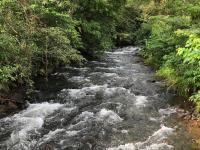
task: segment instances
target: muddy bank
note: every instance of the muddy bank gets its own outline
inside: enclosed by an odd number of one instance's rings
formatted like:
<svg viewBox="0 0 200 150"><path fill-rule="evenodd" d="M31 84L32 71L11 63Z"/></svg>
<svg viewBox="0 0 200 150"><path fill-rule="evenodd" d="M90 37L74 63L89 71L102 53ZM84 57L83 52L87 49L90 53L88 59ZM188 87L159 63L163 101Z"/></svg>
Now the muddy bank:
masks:
<svg viewBox="0 0 200 150"><path fill-rule="evenodd" d="M200 120L196 115L196 114L192 112L193 110L188 111L187 109L179 109L177 112L177 118L178 120L181 124L187 131L187 132L192 139L193 143L193 149L198 150L200 150Z"/></svg>
<svg viewBox="0 0 200 150"><path fill-rule="evenodd" d="M192 139L193 143L193 149L198 150L200 150L200 118L198 116L197 112L193 111L195 110L195 104L189 101L185 98L181 97L177 97L175 101L174 102L178 108L176 112L177 112L177 119L181 124L187 131L187 132Z"/></svg>
<svg viewBox="0 0 200 150"><path fill-rule="evenodd" d="M181 120L184 126L187 130L188 132L191 136L194 142L194 147L196 150L200 150L200 120L198 119L194 119L186 120L188 119L184 119L182 120Z"/></svg>

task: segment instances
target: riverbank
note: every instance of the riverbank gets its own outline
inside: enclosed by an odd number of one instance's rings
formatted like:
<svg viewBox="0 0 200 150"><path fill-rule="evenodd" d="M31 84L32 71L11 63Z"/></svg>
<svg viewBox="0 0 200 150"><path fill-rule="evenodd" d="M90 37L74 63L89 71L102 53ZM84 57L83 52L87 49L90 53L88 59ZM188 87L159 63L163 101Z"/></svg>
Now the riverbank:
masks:
<svg viewBox="0 0 200 150"><path fill-rule="evenodd" d="M192 102L189 103L191 104L189 105L188 104L189 102L183 100L183 101L179 106L179 108L177 112L177 118L178 120L187 131L189 135L192 139L193 140L193 144L194 150L200 150L200 119L196 113L194 112L195 108L195 104L192 104ZM194 105L193 106L193 107L188 108L188 106L190 106ZM180 101L179 99L178 101Z"/></svg>
<svg viewBox="0 0 200 150"><path fill-rule="evenodd" d="M172 86L173 84L173 80L176 78L170 78L173 76L167 76L164 74L160 74L159 70L157 70L153 64L147 61L147 59L143 58L144 63L149 66L152 66L154 71L155 71L156 77L160 79L161 80L165 81L165 87L169 93L170 92L171 92L177 95L171 102L170 100L170 105L175 107L177 108L176 113L177 113L176 115L177 119L187 131L189 135L193 140L193 142L194 150L200 150L200 122L199 113L196 109L197 103L193 102L194 101L189 100L189 95L188 97L182 96L180 95L181 91L179 90L181 89L180 87ZM143 57L142 54L141 57Z"/></svg>
<svg viewBox="0 0 200 150"><path fill-rule="evenodd" d="M25 93L25 89L23 88L17 87L19 88L12 89L9 93L5 94L0 93L0 119L6 117L6 116L14 114L24 109L25 107L26 109Z"/></svg>
<svg viewBox="0 0 200 150"><path fill-rule="evenodd" d="M186 131L188 135L192 140L192 149L195 150L200 150L200 119L196 116L190 111L189 111L186 109L180 108L182 107L177 107L176 112L176 113L175 117L177 121L178 121L180 125L178 126L182 126Z"/></svg>
<svg viewBox="0 0 200 150"><path fill-rule="evenodd" d="M182 123L182 126L187 129L189 135L193 141L195 150L199 148L198 140L199 134L195 133L200 131L198 125L192 116L192 107L188 108L188 106L193 106L187 102L184 98L178 97L170 101L166 101L171 94L171 91L166 91L170 93L165 93L166 90L165 85L162 80L156 78L154 72L151 67L144 65L140 57L138 57L138 51L131 47L129 48L122 48L123 51L109 52L107 53L109 57L107 62L101 62L93 61L83 68L69 67L65 67L58 72L53 74L49 79L49 81L45 87L43 82L38 80L37 90L40 97L33 102L36 104L31 104L28 108L20 113L16 114L16 121L21 122L20 118L33 120L33 123L39 123L34 121L35 113L43 122L48 117L45 113L49 113L49 107L53 110L65 103L68 107L61 111L57 110L57 112L53 113L54 117L58 120L60 120L59 115L66 112L64 110L74 110L67 113L67 122L73 122L73 120L80 119L80 114L87 115L92 118L97 117L103 113L113 115L118 118L119 122L124 121L126 122L124 127L127 131L123 130L123 134L132 133L124 142L133 141L143 135L149 136L149 131L150 133L152 128L155 133L165 130L175 131L176 127L168 125L168 123L164 121L164 126L160 129L159 123L163 123L165 117L174 112L175 111L168 108L168 103L175 107L178 118L176 124ZM23 91L17 90L19 91L13 91L11 96L8 98L24 102ZM66 129L59 130L52 120L51 122L55 129L55 132L65 130L68 132L68 124L66 122ZM9 110L13 110L13 114L21 110L11 105ZM49 130L48 128L49 124L42 123L42 126L54 134L54 131ZM147 131L142 128L145 123L151 125L146 127ZM178 135L177 139L181 140L182 136ZM134 56L134 58L130 57L129 53ZM72 100L69 104L65 101ZM93 132L88 131L88 134L92 134ZM116 134L114 130L112 135ZM157 116L164 115L160 118ZM32 127L29 123L27 126ZM138 133L139 129L142 134ZM27 112L28 114L28 118L26 118ZM116 129L121 128L116 126ZM155 140L154 142L159 145ZM121 112L118 114L115 112ZM141 141L146 139L141 139ZM45 137L51 134L44 136Z"/></svg>
<svg viewBox="0 0 200 150"><path fill-rule="evenodd" d="M186 119L181 119L179 120L183 123L184 127L188 130L187 131L191 136L194 142L194 148L195 150L199 150L200 148L200 120L198 119L188 119L190 120Z"/></svg>
<svg viewBox="0 0 200 150"><path fill-rule="evenodd" d="M64 67L59 71L53 74L44 88L44 82L39 82L36 89L40 98L38 98L24 110L12 116L8 116L5 120L0 120L1 129L0 136L0 149L5 149L8 147L11 149L19 149L25 145L27 150L33 147L41 149L48 145L56 149L88 149L125 149L128 145L128 148L149 149L162 149L169 150L173 149L180 150L184 147L191 149L191 140L185 131L173 117L174 109L169 106L169 101L174 95L170 93L166 93L163 82L155 78L154 71L149 67L143 64L142 60L138 55L138 49L133 47L127 47L106 53L105 61L101 62L96 61L92 61L82 68L70 67Z"/></svg>

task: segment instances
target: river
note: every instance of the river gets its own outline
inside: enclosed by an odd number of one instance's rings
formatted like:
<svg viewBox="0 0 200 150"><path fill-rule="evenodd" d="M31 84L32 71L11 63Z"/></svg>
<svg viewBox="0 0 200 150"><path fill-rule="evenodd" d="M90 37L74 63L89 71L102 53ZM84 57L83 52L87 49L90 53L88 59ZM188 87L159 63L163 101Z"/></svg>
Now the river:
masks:
<svg viewBox="0 0 200 150"><path fill-rule="evenodd" d="M192 142L186 131L176 119L176 107L170 105L170 101L174 101L174 94L166 91L163 81L159 80L155 78L155 72L149 67L144 64L138 54L140 49L136 47L117 48L111 52L106 52L105 58L102 62L94 61L90 62L82 68L68 67L62 68L59 72L52 74L47 85L43 82L39 80L37 82L38 94L26 109L14 115L4 118L0 120L0 150L19 150L192 150Z"/></svg>

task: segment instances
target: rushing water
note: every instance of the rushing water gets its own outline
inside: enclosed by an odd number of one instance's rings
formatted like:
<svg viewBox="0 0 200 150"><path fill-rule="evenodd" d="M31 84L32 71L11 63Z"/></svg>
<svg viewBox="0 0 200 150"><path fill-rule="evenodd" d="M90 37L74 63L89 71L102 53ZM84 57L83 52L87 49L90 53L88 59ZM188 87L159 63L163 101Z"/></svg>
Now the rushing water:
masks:
<svg viewBox="0 0 200 150"><path fill-rule="evenodd" d="M0 120L0 149L19 150L34 150L38 149L47 150L117 150L191 150L191 141L188 137L184 129L176 120L173 116L176 112L176 108L170 107L168 103L173 99L173 95L168 93L164 90L162 81L156 80L154 76L154 72L148 67L144 65L138 56L138 48L129 47L118 49L113 52L107 52L104 62L90 62L83 68L66 67L57 73L53 74L50 78L47 87L42 82L38 81L38 95L35 100L30 104L28 108L15 115Z"/></svg>

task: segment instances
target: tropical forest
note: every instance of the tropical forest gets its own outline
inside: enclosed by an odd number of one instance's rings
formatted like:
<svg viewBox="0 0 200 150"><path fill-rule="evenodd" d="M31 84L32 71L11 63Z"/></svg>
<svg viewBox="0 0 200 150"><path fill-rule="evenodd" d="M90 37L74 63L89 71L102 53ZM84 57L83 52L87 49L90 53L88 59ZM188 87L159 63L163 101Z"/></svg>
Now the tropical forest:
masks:
<svg viewBox="0 0 200 150"><path fill-rule="evenodd" d="M200 150L200 0L0 0L0 150L6 150Z"/></svg>

